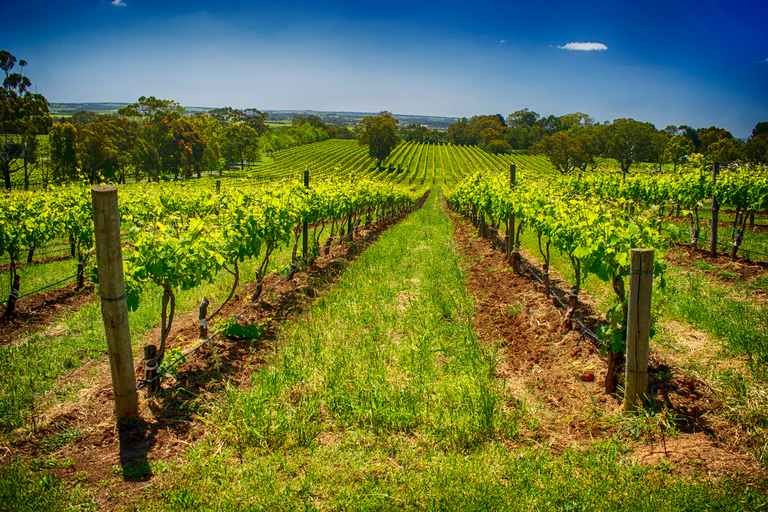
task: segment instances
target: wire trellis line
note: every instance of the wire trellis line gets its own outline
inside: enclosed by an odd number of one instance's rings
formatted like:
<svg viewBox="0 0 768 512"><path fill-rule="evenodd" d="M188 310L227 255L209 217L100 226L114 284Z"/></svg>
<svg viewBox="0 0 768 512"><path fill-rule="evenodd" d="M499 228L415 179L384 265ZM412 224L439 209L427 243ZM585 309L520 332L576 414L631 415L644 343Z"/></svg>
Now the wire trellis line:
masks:
<svg viewBox="0 0 768 512"><path fill-rule="evenodd" d="M188 351L180 355L166 367L162 373L158 373L150 379L137 379L136 391L139 391L148 385L161 378L164 374L173 370L185 362L186 358L190 356L221 334L221 330L219 329ZM257 297L253 299L249 305L238 314L232 318L232 322L236 321L257 304L264 297L270 293L278 286L291 277L294 272L300 268L304 267L311 257L317 255L306 254L303 259L290 269L288 273L263 292ZM350 238L349 233L345 236L326 244L318 249L318 254L327 249L336 245L339 245ZM353 234L356 235L364 229L372 227L370 225L359 225L354 228ZM378 220L377 223L393 218L395 216L406 212L400 212L397 214L390 214ZM409 212L416 211L414 206ZM421 202L417 200L417 205Z"/></svg>

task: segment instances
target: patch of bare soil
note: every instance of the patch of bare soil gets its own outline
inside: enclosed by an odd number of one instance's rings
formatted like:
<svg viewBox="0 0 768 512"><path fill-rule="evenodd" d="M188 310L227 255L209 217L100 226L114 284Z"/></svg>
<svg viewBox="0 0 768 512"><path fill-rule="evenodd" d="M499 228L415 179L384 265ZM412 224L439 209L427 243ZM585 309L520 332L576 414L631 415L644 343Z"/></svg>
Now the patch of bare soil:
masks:
<svg viewBox="0 0 768 512"><path fill-rule="evenodd" d="M525 404L535 421L527 423L523 436L559 452L569 447L616 436L632 439L639 437L635 444L635 459L644 463L656 463L663 460L677 465L681 473L702 471L711 476L742 476L748 474L763 480L768 476L748 450L731 435L735 427L717 415L718 402L706 383L688 375L670 363L653 356L649 369L649 393L656 410L667 408L670 425L676 426L677 436L664 435L664 429L658 427L665 416L628 418L623 412L621 395L603 393L607 364L596 341L577 329L563 334L559 328L565 311L544 297L543 286L529 275L517 276L504 260L504 255L492 247L490 242L477 236L477 230L463 217L449 212L453 222L455 242L464 259L468 290L476 302L475 324L478 334L487 343L502 343L503 355L495 371L517 400ZM582 291L576 315L593 333L600 320L594 299ZM558 274L551 272L552 285L561 298L570 287ZM529 254L522 251L524 267L541 268L541 264Z"/></svg>
<svg viewBox="0 0 768 512"><path fill-rule="evenodd" d="M92 488L101 509L124 508L138 503L144 493L155 493L162 484L150 468L150 461L171 461L176 459L205 432L206 426L196 418L200 405L216 396L227 382L239 386L248 386L251 374L264 366L267 355L275 350L276 334L285 323L308 306L317 295L336 283L343 270L392 225L402 220L402 216L379 223L358 233L353 241L334 246L327 254L320 255L305 271L297 272L292 280L283 281L239 319L241 324L250 323L264 325L264 335L259 341L231 339L219 336L202 349L194 353L179 368L174 378L164 381L159 392L152 396L140 390L140 417L116 425L109 367L106 359L86 365L61 378L58 385L77 382L84 386L73 401L57 404L47 412L43 427L36 433L13 443L0 457L0 462L52 457L74 461L69 467L51 469L66 480L81 483ZM197 311L175 318L167 349L177 347L184 351L199 344ZM253 283L243 287L218 317L225 320L241 312L248 304L257 286ZM74 439L57 449L52 449L56 440L74 432ZM133 360L137 379L143 378L143 362L140 357ZM159 328L147 336L146 344L158 344ZM264 284L265 291L279 280L279 276L269 276Z"/></svg>
<svg viewBox="0 0 768 512"><path fill-rule="evenodd" d="M16 304L14 317L8 319L0 320L0 346L4 346L17 341L27 334L52 324L63 314L79 309L82 305L93 300L93 286L89 285L78 291L74 283L64 287L43 292L19 299Z"/></svg>

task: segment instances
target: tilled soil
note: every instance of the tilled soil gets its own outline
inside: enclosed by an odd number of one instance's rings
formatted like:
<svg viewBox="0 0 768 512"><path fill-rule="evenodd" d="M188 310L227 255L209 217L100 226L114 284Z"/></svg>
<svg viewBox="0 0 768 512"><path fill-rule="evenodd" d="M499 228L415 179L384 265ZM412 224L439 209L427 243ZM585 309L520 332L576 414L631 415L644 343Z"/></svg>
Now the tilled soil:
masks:
<svg viewBox="0 0 768 512"><path fill-rule="evenodd" d="M43 292L21 298L17 301L13 317L6 319L0 319L0 346L4 346L18 341L26 335L42 328L53 324L57 318L71 311L77 310L84 304L95 299L92 293L94 285L88 285L80 290L76 290L76 283L64 287Z"/></svg>
<svg viewBox="0 0 768 512"><path fill-rule="evenodd" d="M662 411L658 416L649 415L628 421L628 414L622 412L622 395L603 392L608 363L600 353L599 342L577 328L565 334L559 328L565 311L552 300L546 300L541 284L530 276L530 269L540 269L542 265L522 249L524 275L516 275L504 260L504 255L477 234L477 229L461 216L449 212L453 222L455 243L464 260L468 290L476 302L476 331L486 343L500 343L504 350L495 371L498 378L506 380L507 389L535 420L524 423L523 437L558 453L570 447L587 444L596 440L618 437L633 443L633 459L643 463L653 464L664 461L674 464L678 472L714 476L738 476L764 480L768 475L732 433L738 429L718 415L719 405L708 385L652 353L649 370L649 394L655 410ZM582 290L576 315L593 333L601 319L594 300ZM560 297L565 297L570 286L555 272L549 272L553 287Z"/></svg>

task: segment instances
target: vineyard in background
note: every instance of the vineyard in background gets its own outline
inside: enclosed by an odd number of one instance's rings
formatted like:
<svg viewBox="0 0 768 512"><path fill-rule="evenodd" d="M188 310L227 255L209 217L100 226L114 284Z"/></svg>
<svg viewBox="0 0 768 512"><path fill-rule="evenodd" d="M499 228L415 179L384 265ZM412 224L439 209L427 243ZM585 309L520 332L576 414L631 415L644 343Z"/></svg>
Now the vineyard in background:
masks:
<svg viewBox="0 0 768 512"><path fill-rule="evenodd" d="M308 168L316 178L335 177L352 179L367 178L410 186L454 186L465 177L476 171L490 172L508 168L510 164L515 164L533 177L547 177L557 173L545 156L511 155L492 155L475 146L457 146L449 144L435 144L408 142L399 144L381 168L376 167L374 158L368 156L367 148L359 145L355 140L327 140L316 143L273 153L270 159L248 165L244 170L228 170L225 175L233 177L243 177L259 183L297 177Z"/></svg>

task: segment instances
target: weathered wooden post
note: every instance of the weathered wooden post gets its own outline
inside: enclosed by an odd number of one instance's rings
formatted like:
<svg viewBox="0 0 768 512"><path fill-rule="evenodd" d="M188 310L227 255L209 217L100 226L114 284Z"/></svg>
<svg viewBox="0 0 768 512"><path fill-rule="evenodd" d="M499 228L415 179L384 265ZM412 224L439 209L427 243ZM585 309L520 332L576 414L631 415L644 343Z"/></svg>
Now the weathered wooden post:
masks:
<svg viewBox="0 0 768 512"><path fill-rule="evenodd" d="M204 340L208 338L207 310L210 303L206 296L201 301L199 308L198 322L199 328L199 338Z"/></svg>
<svg viewBox="0 0 768 512"><path fill-rule="evenodd" d="M520 258L519 249L518 251L519 240L517 240L516 225L516 217L514 213L510 213L508 221L507 261L513 266L513 271L517 274L521 274ZM516 185L516 164L510 164L510 187L513 192Z"/></svg>
<svg viewBox="0 0 768 512"><path fill-rule="evenodd" d="M654 249L631 249L631 260L630 285L628 304L626 357L626 376L624 403L625 410L631 411L645 404L647 396L649 344L651 317L651 302L654 260Z"/></svg>
<svg viewBox="0 0 768 512"><path fill-rule="evenodd" d="M713 170L712 181L713 189L711 213L711 228L710 251L711 256L717 256L718 225L719 221L718 217L719 211L719 205L716 198L715 189L720 166L719 162L715 162L713 165Z"/></svg>
<svg viewBox="0 0 768 512"><path fill-rule="evenodd" d="M305 219L302 226L302 252L303 258L305 261L308 257L308 224ZM305 188L309 188L309 170L305 168L304 175L304 184Z"/></svg>
<svg viewBox="0 0 768 512"><path fill-rule="evenodd" d="M216 180L216 193L220 193L221 181L222 180Z"/></svg>
<svg viewBox="0 0 768 512"><path fill-rule="evenodd" d="M116 416L118 420L138 415L138 399L134 375L133 356L130 337L126 291L124 280L117 187L113 186L94 186L92 192L95 248L99 277L99 291L111 370Z"/></svg>

